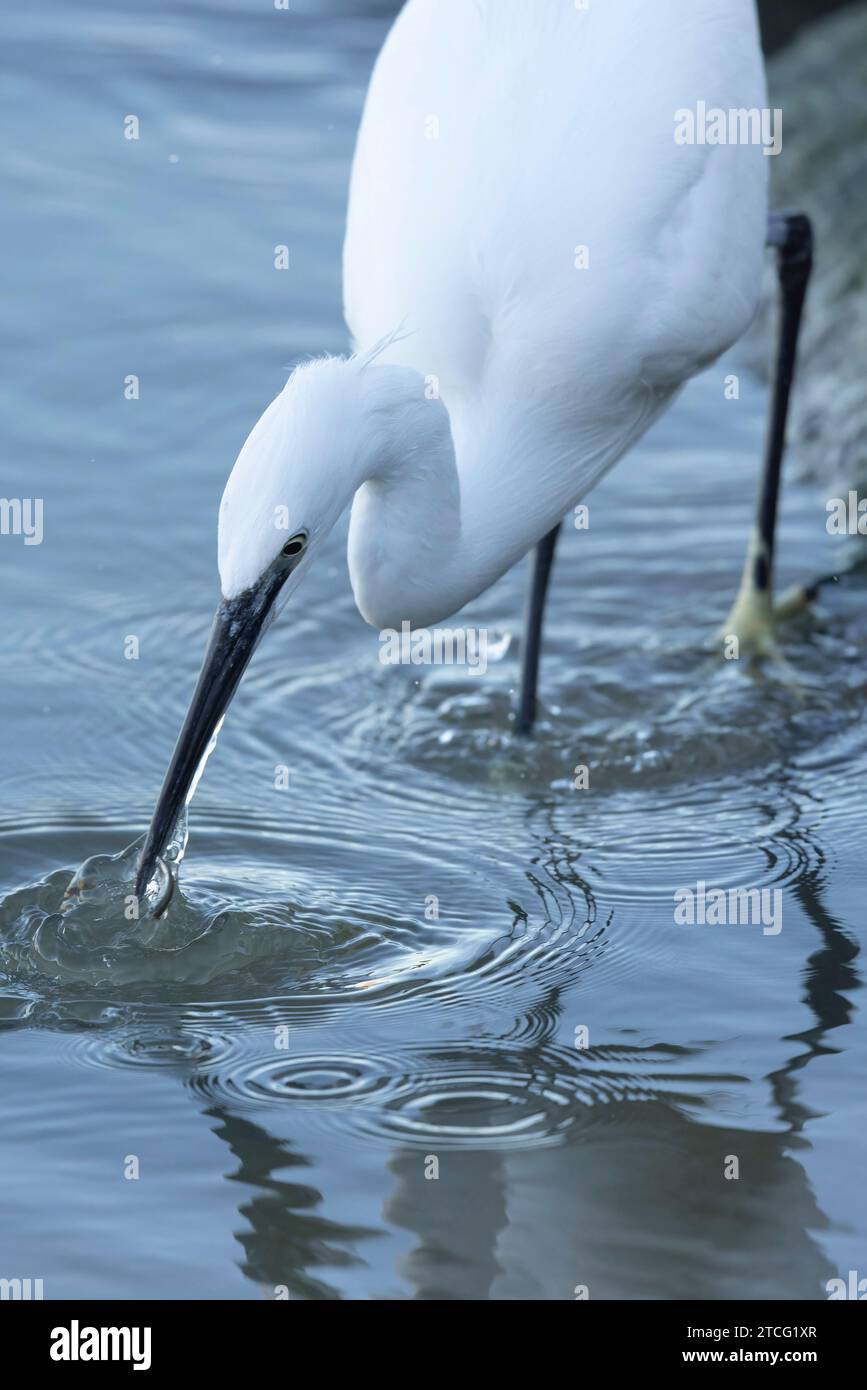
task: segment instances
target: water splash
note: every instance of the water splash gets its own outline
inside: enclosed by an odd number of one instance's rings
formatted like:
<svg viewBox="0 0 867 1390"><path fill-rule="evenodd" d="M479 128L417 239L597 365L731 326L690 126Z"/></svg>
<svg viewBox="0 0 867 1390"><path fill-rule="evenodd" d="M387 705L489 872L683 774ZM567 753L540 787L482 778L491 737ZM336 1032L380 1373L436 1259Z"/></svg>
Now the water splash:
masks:
<svg viewBox="0 0 867 1390"><path fill-rule="evenodd" d="M189 837L186 806L174 829L168 844L147 887L143 905L135 891L135 881L145 837L141 836L120 852L113 855L98 854L88 857L75 872L61 900L59 911L66 917L74 916L82 938L90 938L93 945L100 933L108 933L109 937L128 934L143 916L151 915L157 921L167 909L172 898Z"/></svg>

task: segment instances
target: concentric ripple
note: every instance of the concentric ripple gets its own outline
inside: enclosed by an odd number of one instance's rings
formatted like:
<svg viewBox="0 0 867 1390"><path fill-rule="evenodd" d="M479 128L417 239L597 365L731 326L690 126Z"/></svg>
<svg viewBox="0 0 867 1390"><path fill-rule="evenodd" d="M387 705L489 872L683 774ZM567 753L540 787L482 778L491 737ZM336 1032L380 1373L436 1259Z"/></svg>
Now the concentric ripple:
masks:
<svg viewBox="0 0 867 1390"><path fill-rule="evenodd" d="M314 1006L339 1015L360 1010L452 1006L466 999L505 996L516 984L541 989L549 977L565 981L590 968L604 947L604 929L588 891L572 868L566 877L542 864L531 870L493 845L478 847L486 872L467 876L464 864L452 862L452 844L430 840L423 863L411 836L388 828L384 833L387 872L354 839L354 828L344 812L329 841L287 840L275 822L268 837L259 822L255 839L260 861L254 876L244 863L237 878L250 896L227 901L208 874L208 839L219 845L224 833L200 819L198 835L206 854L193 857L168 910L157 923L149 916L126 921L123 895L116 906L68 898L69 870L56 870L34 885L9 894L0 907L0 970L11 985L79 999L93 989L120 1003L146 1000L161 990L179 1001L279 997L302 1012ZM334 853L341 871L324 887L318 876L319 863ZM244 817L233 836L245 839ZM287 855L300 866L287 869Z"/></svg>
<svg viewBox="0 0 867 1390"><path fill-rule="evenodd" d="M701 1086L709 1080L690 1069L682 1050L623 1046L570 1052L553 1044L522 1048L480 1043L472 1047L456 1044L405 1050L393 1055L322 1054L255 1056L197 1069L187 1081L193 1093L209 1105L237 1108L305 1107L323 1127L403 1146L495 1148L557 1144L578 1125L585 1129L625 1117L625 1106L657 1100L686 1105L697 1104ZM713 1077L716 1087L739 1086L742 1077Z"/></svg>
<svg viewBox="0 0 867 1390"><path fill-rule="evenodd" d="M202 1069L189 1083L197 1094L234 1105L294 1102L356 1103L378 1097L400 1082L390 1076L386 1059L373 1057L355 1058L351 1055L290 1057L278 1054L271 1058L249 1058L234 1066Z"/></svg>
<svg viewBox="0 0 867 1390"><path fill-rule="evenodd" d="M110 1069L151 1067L183 1070L207 1066L228 1065L242 1047L236 1036L168 1024L155 1025L116 1031L95 1030L75 1038L71 1051L72 1058L87 1065Z"/></svg>

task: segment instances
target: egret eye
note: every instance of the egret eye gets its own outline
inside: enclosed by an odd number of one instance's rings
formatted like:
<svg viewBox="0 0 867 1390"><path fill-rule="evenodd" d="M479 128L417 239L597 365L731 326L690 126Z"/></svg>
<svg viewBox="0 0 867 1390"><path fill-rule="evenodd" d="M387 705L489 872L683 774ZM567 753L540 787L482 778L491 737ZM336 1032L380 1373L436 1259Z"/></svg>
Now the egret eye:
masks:
<svg viewBox="0 0 867 1390"><path fill-rule="evenodd" d="M308 538L306 532L301 532L289 539L281 549L281 555L285 558L294 558L300 555L303 551L307 543Z"/></svg>

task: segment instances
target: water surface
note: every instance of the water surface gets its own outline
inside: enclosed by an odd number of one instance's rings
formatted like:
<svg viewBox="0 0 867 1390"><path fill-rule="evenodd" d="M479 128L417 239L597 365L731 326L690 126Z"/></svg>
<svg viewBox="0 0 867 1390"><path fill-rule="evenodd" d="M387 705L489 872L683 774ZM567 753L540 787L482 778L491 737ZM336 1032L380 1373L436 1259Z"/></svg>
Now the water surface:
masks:
<svg viewBox="0 0 867 1390"><path fill-rule="evenodd" d="M823 1298L826 1279L865 1264L864 1022L857 1010L864 892L867 585L842 584L783 636L786 665L758 672L704 649L737 586L762 441L766 394L736 355L693 384L644 444L590 498L590 530L565 533L554 579L538 737L521 743L510 726L526 574L516 571L470 607L461 621L513 640L488 671L385 669L349 594L343 527L254 660L196 798L180 890L163 926L106 937L56 913L71 871L91 853L118 853L145 828L216 606L215 513L225 477L251 424L302 356L344 349L339 269L347 174L360 103L391 5L295 2L289 15L250 3L48 3L4 17L5 358L3 495L44 498L43 545L0 537L4 621L0 630L0 1014L3 1074L0 1173L3 1277L43 1277L47 1297L324 1298L571 1299L580 1284L595 1298ZM675 926L672 894L695 883L781 890L784 930ZM840 562L816 488L786 488L781 531L781 581L808 579ZM289 246L290 271L274 271L274 245ZM126 115L140 117L140 141L122 138ZM724 378L740 372L740 399L726 400ZM573 789L575 766L590 768L590 790Z"/></svg>

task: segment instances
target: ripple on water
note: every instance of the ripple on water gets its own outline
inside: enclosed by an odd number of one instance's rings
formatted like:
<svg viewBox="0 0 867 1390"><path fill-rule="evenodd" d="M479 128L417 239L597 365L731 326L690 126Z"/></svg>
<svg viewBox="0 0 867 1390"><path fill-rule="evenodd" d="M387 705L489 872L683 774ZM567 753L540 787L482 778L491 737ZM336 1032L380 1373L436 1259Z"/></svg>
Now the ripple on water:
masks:
<svg viewBox="0 0 867 1390"><path fill-rule="evenodd" d="M700 1104L700 1077L683 1070L684 1049L622 1046L571 1052L553 1044L523 1048L476 1041L405 1050L393 1055L313 1054L246 1057L225 1065L200 1067L187 1081L192 1091L205 1102L232 1108L298 1106L308 1108L322 1126L354 1136L412 1147L524 1148L558 1143L578 1125L584 1130L624 1119L628 1105L660 1100L686 1105ZM743 1077L713 1077L716 1086L740 1085Z"/></svg>
<svg viewBox="0 0 867 1390"><path fill-rule="evenodd" d="M365 706L355 686L327 675L319 688L321 725L336 736L320 739L305 790L306 822L298 825L295 800L262 805L261 781L228 812L196 803L192 855L165 920L101 927L59 907L72 870L57 871L10 894L0 904L0 1021L88 1026L87 1008L160 999L180 1005L226 999L238 1013L270 997L305 1022L437 1010L534 1003L590 973L594 981L676 956L680 940L659 915L677 888L705 879L711 886L791 887L816 868L815 825L831 816L841 841L863 832L861 685L838 668L824 687L810 681L823 644L810 632L801 636L806 679L794 685L745 671L724 671L676 645L618 655L619 682L610 677L610 652L531 743L511 737L509 679L498 666L484 690L449 672L409 683L401 673L374 671ZM15 862L40 863L80 845L82 859L98 845L101 827L72 807L68 815L0 819L0 849L9 843ZM276 666L253 685L242 741L251 766L274 767L273 707L284 695ZM208 1064L188 1040L168 1033L118 1041L117 1064ZM463 1105L431 1078L430 1099L403 1111L396 1094L390 1123L407 1126ZM281 743L280 759L302 760L303 720ZM508 1125L513 1089L508 1073L492 1091ZM578 762L590 767L592 797L572 788L572 770ZM116 838L134 833L115 810L104 829ZM275 1084L271 1062L255 1084L266 1093ZM280 1073L290 1097L297 1082L291 1068ZM430 894L440 906L434 921L424 911ZM636 720L636 690L647 694Z"/></svg>
<svg viewBox="0 0 867 1390"><path fill-rule="evenodd" d="M676 806L647 808L638 827L634 822L634 810L616 799L597 823L601 841L585 871L597 897L609 907L670 904L675 891L701 878L714 887L789 888L815 863L815 850L805 832L801 815L795 807L780 807L778 788L777 815L768 819L765 786L750 779L733 786L717 785L710 805L705 787L689 788Z"/></svg>
<svg viewBox="0 0 867 1390"><path fill-rule="evenodd" d="M236 1035L165 1022L118 1030L95 1030L73 1038L71 1050L73 1060L102 1069L151 1067L182 1070L207 1066L228 1065L241 1048L241 1041Z"/></svg>
<svg viewBox="0 0 867 1390"><path fill-rule="evenodd" d="M515 737L513 720L515 673L488 672L483 688L452 670L412 678L403 670L378 683L368 705L344 712L353 764L371 778L395 749L406 763L460 784L463 791L567 785L578 761L590 768L593 789L601 793L637 789L676 796L678 787L695 779L711 782L735 775L749 777L757 765L767 768L840 737L861 720L867 677L861 652L846 640L845 625L835 619L830 637L808 616L782 633L780 660L761 663L723 660L721 653L705 651L692 630L646 631L642 645L624 649L621 634L613 630L610 645L600 638L568 659L554 651L546 666L545 697L534 740Z"/></svg>
<svg viewBox="0 0 867 1390"><path fill-rule="evenodd" d="M298 1056L288 1057L279 1053L273 1057L248 1058L231 1067L203 1070L189 1081L193 1090L211 1101L216 1100L237 1104L281 1103L288 1101L328 1102L359 1101L377 1095L399 1083L399 1079L390 1075L387 1060L375 1057L354 1058L351 1054Z"/></svg>
<svg viewBox="0 0 867 1390"><path fill-rule="evenodd" d="M303 1011L314 1007L355 1014L359 1008L442 1007L472 999L506 999L516 985L535 990L571 979L592 965L604 950L605 930L577 874L566 880L542 865L529 872L505 847L477 847L490 857L492 876L468 875L452 844L431 836L423 859L411 837L389 834L387 859L376 858L345 829L343 842L291 840L292 868L286 868L287 838L259 827L255 846L261 858L254 876L244 862L229 903L219 873L211 882L207 821L198 831L197 855L163 918L126 921L122 906L65 897L71 870L54 871L38 883L9 894L0 906L0 969L9 990L23 985L55 1003L64 995L77 1006L89 991L119 1002L164 997L178 1002L226 998L237 1002L275 996ZM331 852L341 869L323 885L318 868ZM436 887L438 908L428 916L426 890ZM501 881L497 892L492 889L494 871ZM242 906L238 886L250 895ZM416 914L405 910L415 900Z"/></svg>

